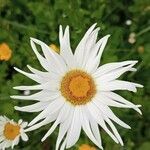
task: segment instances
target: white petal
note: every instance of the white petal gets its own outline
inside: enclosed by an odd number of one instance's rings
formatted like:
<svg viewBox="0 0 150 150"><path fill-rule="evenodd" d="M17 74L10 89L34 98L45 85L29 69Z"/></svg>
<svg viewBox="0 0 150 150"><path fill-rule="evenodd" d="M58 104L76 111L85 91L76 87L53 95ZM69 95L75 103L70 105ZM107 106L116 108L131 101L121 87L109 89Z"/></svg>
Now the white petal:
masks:
<svg viewBox="0 0 150 150"><path fill-rule="evenodd" d="M59 39L60 45L62 42L63 38L63 34L62 25L60 25L59 28Z"/></svg>
<svg viewBox="0 0 150 150"><path fill-rule="evenodd" d="M138 105L135 105L132 103L128 101L119 95L113 92L103 92L101 93L115 101L119 102L128 106L132 108L141 114L142 114L141 110L136 106ZM139 104L138 106L140 106Z"/></svg>
<svg viewBox="0 0 150 150"><path fill-rule="evenodd" d="M22 74L35 81L39 83L43 83L47 81L45 79L38 76L34 74L28 73L19 69L19 68L14 67L15 70Z"/></svg>
<svg viewBox="0 0 150 150"><path fill-rule="evenodd" d="M85 34L84 36L78 45L75 51L74 55L77 63L79 63L76 65L80 67L81 66L82 66L84 54L85 52L85 46L87 41L89 37L89 36L94 29L96 25L97 24L93 24L88 30Z"/></svg>
<svg viewBox="0 0 150 150"><path fill-rule="evenodd" d="M115 81L106 82L102 82L100 83L102 84L98 85L98 89L101 91L109 91L122 90L126 90L134 92L138 91L137 90L136 87L138 86L134 83L132 82L117 80L113 80Z"/></svg>
<svg viewBox="0 0 150 150"><path fill-rule="evenodd" d="M49 115L55 112L61 108L65 102L61 97L52 102L47 106L48 107L44 109L46 110L44 110L36 117L30 122L28 126L31 126L40 120L47 114L49 114Z"/></svg>
<svg viewBox="0 0 150 150"><path fill-rule="evenodd" d="M84 131L92 142L100 148L103 149L100 143L99 142L101 141L97 141L92 132L90 127L88 117L86 116L84 108L82 108L82 112L80 116L81 116L81 119L82 127Z"/></svg>
<svg viewBox="0 0 150 150"><path fill-rule="evenodd" d="M28 125L28 122L22 122L21 127L24 128Z"/></svg>
<svg viewBox="0 0 150 150"><path fill-rule="evenodd" d="M105 133L108 133L111 138L117 143L118 143L118 140L116 138L110 131L107 127L104 121L104 119L99 111L99 110L92 102L88 104L88 108L91 114L102 128L107 132Z"/></svg>
<svg viewBox="0 0 150 150"><path fill-rule="evenodd" d="M90 113L88 113L88 111L87 111L89 119L92 131L97 141L99 141L99 142L101 145L102 147L102 144L100 132L98 127L98 123L94 120Z"/></svg>
<svg viewBox="0 0 150 150"><path fill-rule="evenodd" d="M64 61L59 54L58 54L54 51L48 46L43 42L37 39L33 38L31 38L32 41L40 45L44 54L44 55L46 58L49 64L53 70L54 70L58 73L64 73L66 70L67 69Z"/></svg>
<svg viewBox="0 0 150 150"><path fill-rule="evenodd" d="M114 121L121 126L128 129L131 129L131 127L118 118L112 111L108 106L104 105L103 105L98 101L93 101L93 104L94 102L96 106L107 116L112 120Z"/></svg>
<svg viewBox="0 0 150 150"><path fill-rule="evenodd" d="M97 78L98 81L100 82L107 81L105 82L110 81L117 79L118 78L124 73L128 71L130 71L130 70L133 66L135 64L132 64L126 67L119 68L106 74L102 75Z"/></svg>
<svg viewBox="0 0 150 150"><path fill-rule="evenodd" d="M59 146L65 135L69 129L69 128L71 124L72 119L74 110L74 108L73 108L71 109L70 110L70 114L67 120L66 120L62 123L60 124L59 133L57 139L56 146L56 150L60 149L59 148Z"/></svg>
<svg viewBox="0 0 150 150"><path fill-rule="evenodd" d="M58 80L59 76L57 73L53 72L52 68L51 71L47 72L40 71L34 68L29 65L27 65L28 69L33 73L41 77L42 78L43 78L47 81L49 81L49 79L53 79Z"/></svg>
<svg viewBox="0 0 150 150"><path fill-rule="evenodd" d="M25 96L17 96L19 95L9 96L13 99L17 99L26 100L32 100L43 101L43 102L47 101L52 100L60 96L60 93L52 91L44 90L41 91L31 95Z"/></svg>
<svg viewBox="0 0 150 150"><path fill-rule="evenodd" d="M69 27L68 25L65 30L64 37L62 34L62 26L60 26L60 32L59 30L60 35L59 33L60 47L60 54L64 59L65 60L67 65L69 66L67 67L73 67L75 66L75 62L73 54L71 49L70 42Z"/></svg>
<svg viewBox="0 0 150 150"><path fill-rule="evenodd" d="M60 148L60 150L64 150L66 146L66 139L65 139Z"/></svg>
<svg viewBox="0 0 150 150"><path fill-rule="evenodd" d="M104 114L103 117L104 117L106 122L108 123L112 130L114 134L122 146L124 145L121 137L116 128L110 119Z"/></svg>
<svg viewBox="0 0 150 150"><path fill-rule="evenodd" d="M96 42L99 30L100 30L100 28L96 28L90 35L86 43L85 47L84 58L82 67L85 68L85 66L90 57L92 49L94 46Z"/></svg>
<svg viewBox="0 0 150 150"><path fill-rule="evenodd" d="M28 141L29 138L28 137L26 133L21 133L21 137L23 141Z"/></svg>
<svg viewBox="0 0 150 150"><path fill-rule="evenodd" d="M55 122L45 135L42 139L42 143L45 139L46 140L47 137L51 135L51 134L55 129L58 125L58 124L68 117L70 110L71 109L67 110L66 109L66 105L69 105L67 104L63 106Z"/></svg>
<svg viewBox="0 0 150 150"><path fill-rule="evenodd" d="M51 114L46 116L44 120L38 123L37 123L30 127L26 129L25 128L25 132L28 132L39 128L52 122L55 120L56 120L56 119L58 116L59 112L57 111Z"/></svg>
<svg viewBox="0 0 150 150"><path fill-rule="evenodd" d="M24 112L38 112L43 110L47 107L50 102L37 102L37 103L30 105L22 107L15 106L15 110L21 111Z"/></svg>
<svg viewBox="0 0 150 150"><path fill-rule="evenodd" d="M21 125L23 121L22 119L19 119L18 124Z"/></svg>
<svg viewBox="0 0 150 150"><path fill-rule="evenodd" d="M87 71L91 73L95 72L95 71L98 67L100 63L101 56L105 47L109 37L110 37L110 35L106 35L106 36L100 39L95 45L88 60L86 64L86 67L85 67Z"/></svg>
<svg viewBox="0 0 150 150"><path fill-rule="evenodd" d="M71 125L69 130L67 134L67 139L66 137L67 141L66 148L69 148L73 146L78 140L80 135L81 129L81 120L79 119L80 117L81 112L80 107L81 106L76 106L74 111L74 115L73 116Z"/></svg>
<svg viewBox="0 0 150 150"><path fill-rule="evenodd" d="M46 89L53 91L57 91L58 89L58 85L57 81L52 80L49 82L37 85L27 86L19 86L13 87L14 89L21 90L44 90L42 89L48 90Z"/></svg>
<svg viewBox="0 0 150 150"><path fill-rule="evenodd" d="M50 71L51 70L51 66L50 66L45 58L41 55L40 54L37 50L37 49L33 41L31 40L30 39L31 46L39 61L42 66L45 70Z"/></svg>
<svg viewBox="0 0 150 150"><path fill-rule="evenodd" d="M122 62L118 62L108 63L101 66L96 70L97 71L93 73L94 78L95 77L98 77L105 74L115 70L119 68L127 66L128 65L135 64L139 61L124 61Z"/></svg>
<svg viewBox="0 0 150 150"><path fill-rule="evenodd" d="M122 108L135 108L135 109L142 106L139 105L131 105L133 106L129 105L128 105L121 103L118 102L113 100L113 99L110 98L105 94L102 93L108 93L106 92L102 92L99 94L97 94L97 100L100 100L98 101L105 105L110 106Z"/></svg>

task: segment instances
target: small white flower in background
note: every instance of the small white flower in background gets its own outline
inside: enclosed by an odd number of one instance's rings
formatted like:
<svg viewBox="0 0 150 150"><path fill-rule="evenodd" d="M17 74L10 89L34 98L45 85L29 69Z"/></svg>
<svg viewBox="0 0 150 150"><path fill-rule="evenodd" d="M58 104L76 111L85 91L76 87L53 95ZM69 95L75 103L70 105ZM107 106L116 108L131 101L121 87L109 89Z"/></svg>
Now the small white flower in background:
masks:
<svg viewBox="0 0 150 150"><path fill-rule="evenodd" d="M126 20L125 24L126 22L126 25L130 26L132 24L132 20Z"/></svg>
<svg viewBox="0 0 150 150"><path fill-rule="evenodd" d="M133 31L132 33L130 33L128 40L128 41L130 44L134 44L136 41L136 35Z"/></svg>
<svg viewBox="0 0 150 150"><path fill-rule="evenodd" d="M24 95L27 95L25 96L30 95L31 91L30 93L30 90L25 90L24 93Z"/></svg>
<svg viewBox="0 0 150 150"><path fill-rule="evenodd" d="M20 86L14 87L14 89L23 90L41 90L36 93L28 96L10 96L15 99L26 100L34 100L38 102L28 106L20 107L16 106L15 109L20 111L29 112L40 112L40 114L32 120L29 124L30 127L25 130L28 131L34 130L52 122L54 123L46 134L42 139L43 142L59 125L59 131L56 146L56 150L60 149L63 150L71 147L78 141L82 128L92 142L103 150L99 126L103 128L115 142L123 145L122 139L113 123L114 122L125 128L130 129L130 126L125 123L116 116L110 108L110 107L131 108L142 114L139 108L142 105L135 105L114 92L117 90L126 90L136 92L138 87L143 87L142 85L127 81L123 81L118 79L123 73L128 72L137 71L133 66L138 62L132 60L120 62L114 62L99 66L102 54L108 39L110 35L107 35L98 41L97 38L100 28L95 28L96 24L94 24L87 31L75 50L74 55L71 49L70 43L69 26L66 27L64 34L63 33L62 26L60 26L59 36L60 46L60 54L57 53L44 43L38 39L30 38L31 46L40 63L46 71L44 72L35 69L28 65L28 69L32 72L28 73L16 68L17 71L34 80L38 83L37 85L27 86ZM44 54L44 57L37 51L36 44L40 45Z"/></svg>
<svg viewBox="0 0 150 150"><path fill-rule="evenodd" d="M5 116L0 116L0 150L5 150L7 148L11 147L13 149L15 145L18 145L20 138L20 136L23 141L27 141L28 140L28 136L26 134L24 130L25 127L27 127L27 122L23 122L21 119L17 122L19 123L14 122L14 121L9 119Z"/></svg>

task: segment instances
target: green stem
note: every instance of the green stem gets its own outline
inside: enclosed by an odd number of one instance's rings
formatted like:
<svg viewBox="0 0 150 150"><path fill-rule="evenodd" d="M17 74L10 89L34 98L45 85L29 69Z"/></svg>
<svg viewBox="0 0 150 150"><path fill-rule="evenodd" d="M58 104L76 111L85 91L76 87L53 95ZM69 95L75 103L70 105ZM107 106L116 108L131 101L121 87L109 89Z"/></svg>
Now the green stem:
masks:
<svg viewBox="0 0 150 150"><path fill-rule="evenodd" d="M150 30L150 26L144 29L138 33L136 34L136 38L137 37L149 31Z"/></svg>

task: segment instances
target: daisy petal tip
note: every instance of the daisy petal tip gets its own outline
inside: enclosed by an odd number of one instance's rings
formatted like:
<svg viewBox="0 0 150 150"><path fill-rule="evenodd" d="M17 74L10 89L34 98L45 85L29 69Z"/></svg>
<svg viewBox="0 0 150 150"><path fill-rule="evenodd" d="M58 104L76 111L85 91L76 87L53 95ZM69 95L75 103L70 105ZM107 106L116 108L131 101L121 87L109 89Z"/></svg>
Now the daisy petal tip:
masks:
<svg viewBox="0 0 150 150"><path fill-rule="evenodd" d="M41 142L44 142L46 139L46 137L43 137L41 140Z"/></svg>
<svg viewBox="0 0 150 150"><path fill-rule="evenodd" d="M32 120L28 125L28 127L32 126L34 123Z"/></svg>
<svg viewBox="0 0 150 150"><path fill-rule="evenodd" d="M32 37L30 37L30 43L33 43L34 42L34 38Z"/></svg>
<svg viewBox="0 0 150 150"><path fill-rule="evenodd" d="M15 111L16 110L20 110L18 106L14 106Z"/></svg>
<svg viewBox="0 0 150 150"><path fill-rule="evenodd" d="M18 86L14 87L13 88L13 89L18 90Z"/></svg>
<svg viewBox="0 0 150 150"><path fill-rule="evenodd" d="M139 114L142 115L142 111L140 109Z"/></svg>
<svg viewBox="0 0 150 150"><path fill-rule="evenodd" d="M19 69L17 67L13 67L15 71L16 70Z"/></svg>
<svg viewBox="0 0 150 150"><path fill-rule="evenodd" d="M12 99L15 99L15 96L13 95L9 97Z"/></svg>
<svg viewBox="0 0 150 150"><path fill-rule="evenodd" d="M120 143L121 146L125 146L124 145L123 141L122 143Z"/></svg>

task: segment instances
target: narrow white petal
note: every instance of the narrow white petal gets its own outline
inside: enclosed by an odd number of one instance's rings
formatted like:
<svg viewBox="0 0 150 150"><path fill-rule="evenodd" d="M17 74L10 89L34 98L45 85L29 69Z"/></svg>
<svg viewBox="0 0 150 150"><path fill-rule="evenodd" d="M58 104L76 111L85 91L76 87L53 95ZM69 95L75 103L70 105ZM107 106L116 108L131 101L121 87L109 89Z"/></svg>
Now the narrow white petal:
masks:
<svg viewBox="0 0 150 150"><path fill-rule="evenodd" d="M96 104L94 100L93 103L95 103L96 106L107 116L112 120L121 126L128 129L131 129L131 127L118 118L112 111L108 106L104 105L103 105L99 102L97 100Z"/></svg>
<svg viewBox="0 0 150 150"><path fill-rule="evenodd" d="M99 142L101 141L97 141L92 132L90 126L88 118L86 115L84 109L83 111L82 109L81 118L82 127L84 131L92 142L96 145L101 149L103 149L100 143Z"/></svg>
<svg viewBox="0 0 150 150"><path fill-rule="evenodd" d="M50 71L51 69L51 68L48 63L46 59L41 55L40 54L37 49L34 42L31 40L30 39L31 46L39 61L42 66L45 70Z"/></svg>
<svg viewBox="0 0 150 150"><path fill-rule="evenodd" d="M40 45L44 54L44 55L48 62L51 67L55 66L56 69L54 70L58 72L56 73L64 73L65 70L66 72L66 67L65 63L62 58L61 58L59 54L58 54L54 51L48 46L43 42L37 39L33 38L31 38L32 41Z"/></svg>
<svg viewBox="0 0 150 150"><path fill-rule="evenodd" d="M41 141L42 141L42 142L46 140L47 137L51 135L51 133L55 130L59 123L57 120L56 120L54 124L52 126L44 136Z"/></svg>
<svg viewBox="0 0 150 150"><path fill-rule="evenodd" d="M71 49L70 42L69 27L68 25L66 28L64 34L64 36L62 36L62 26L60 26L60 30L59 34L60 33L59 37L60 43L60 54L64 59L65 60L67 65L68 65L69 69L71 67L75 67L75 62L73 54Z"/></svg>
<svg viewBox="0 0 150 150"><path fill-rule="evenodd" d="M41 101L45 102L46 101L52 100L60 96L60 93L51 91L43 90L41 91L31 95L25 96L19 96L17 95L9 96L13 99L28 100L32 100Z"/></svg>
<svg viewBox="0 0 150 150"><path fill-rule="evenodd" d="M28 126L31 126L40 120L48 113L49 115L55 112L60 109L63 105L65 101L63 100L62 99L61 97L52 102L47 106L48 107L44 109L46 110L44 110L36 117L30 122Z"/></svg>
<svg viewBox="0 0 150 150"><path fill-rule="evenodd" d="M84 36L78 45L75 51L75 54L74 55L76 60L78 64L76 65L81 66L82 66L85 49L85 46L87 41L89 37L89 36L94 29L96 25L97 24L93 24L88 30L85 34Z"/></svg>
<svg viewBox="0 0 150 150"><path fill-rule="evenodd" d="M119 68L127 66L128 65L135 64L139 61L125 61L121 62L118 62L108 63L101 66L93 73L93 76L96 77L100 76L115 70Z"/></svg>
<svg viewBox="0 0 150 150"><path fill-rule="evenodd" d="M42 139L42 143L45 139L46 140L47 137L51 135L52 131L53 132L60 122L64 121L64 119L66 119L68 117L70 110L71 109L67 110L66 109L66 105L67 105L69 104L64 104L64 105L61 110L58 116L56 121L55 122L45 135Z"/></svg>
<svg viewBox="0 0 150 150"><path fill-rule="evenodd" d="M73 107L70 111L70 115L67 120L66 120L62 123L60 124L59 133L57 139L56 146L56 150L60 149L59 148L59 146L65 135L69 129L71 124L72 119L74 110L74 109Z"/></svg>
<svg viewBox="0 0 150 150"><path fill-rule="evenodd" d="M120 103L112 99L105 94L102 93L108 93L106 92L102 92L99 94L97 94L97 99L95 99L100 101L98 102L100 102L105 105L110 106L122 108L131 108L135 109L142 106L139 105L134 105L130 106L132 105L128 105L121 103ZM98 101L96 101L94 101L96 102Z"/></svg>
<svg viewBox="0 0 150 150"><path fill-rule="evenodd" d="M100 132L98 127L98 123L94 120L90 113L88 113L88 110L87 112L88 114L87 114L89 118L90 123L92 131L97 141L99 141L99 142L101 145L102 147L102 144Z"/></svg>
<svg viewBox="0 0 150 150"><path fill-rule="evenodd" d="M46 82L44 78L40 78L40 77L34 74L28 73L19 69L19 68L14 67L15 70L22 74L35 81L39 83L43 83Z"/></svg>
<svg viewBox="0 0 150 150"><path fill-rule="evenodd" d="M52 122L55 121L58 116L59 112L57 112L59 111L55 112L49 115L49 114L46 116L44 120L38 123L37 123L26 129L25 128L25 132L27 132L35 130L39 128Z"/></svg>
<svg viewBox="0 0 150 150"><path fill-rule="evenodd" d="M114 134L122 146L124 145L121 137L116 128L112 122L108 117L107 118L105 114L102 116L104 117L106 122L108 123L112 130Z"/></svg>
<svg viewBox="0 0 150 150"><path fill-rule="evenodd" d="M38 112L43 110L47 107L50 102L37 102L37 103L30 105L21 107L15 106L15 110L21 111L24 112Z"/></svg>
<svg viewBox="0 0 150 150"><path fill-rule="evenodd" d="M131 82L118 80L113 80L115 81L106 82L102 82L100 83L102 84L98 85L98 89L101 91L109 91L122 90L126 90L130 91L135 92L137 91L135 83Z"/></svg>
<svg viewBox="0 0 150 150"><path fill-rule="evenodd" d="M114 135L112 133L107 127L105 123L104 118L103 119L102 115L98 109L93 103L89 103L88 106L88 108L91 114L102 128L107 132L105 133L108 133L111 138L117 143L118 143L118 141Z"/></svg>
<svg viewBox="0 0 150 150"><path fill-rule="evenodd" d="M13 87L14 89L19 90L43 90L43 89L47 90L48 89L53 91L57 91L58 89L58 85L57 81L52 80L49 82L37 85L25 86L19 86Z"/></svg>
<svg viewBox="0 0 150 150"><path fill-rule="evenodd" d="M99 49L97 53L97 54L100 60L102 55L102 54L107 43L108 39L110 36L111 35L107 35L105 36L97 42L96 47L95 45L95 49Z"/></svg>
<svg viewBox="0 0 150 150"><path fill-rule="evenodd" d="M56 72L55 74L55 72L51 67L51 71L47 72L40 71L34 68L29 65L27 65L28 69L33 73L43 78L47 81L50 81L48 80L53 79L58 80L59 76Z"/></svg>
<svg viewBox="0 0 150 150"><path fill-rule="evenodd" d="M97 79L99 82L103 81L101 82L105 81L108 82L106 81L111 81L117 79L118 78L124 73L128 71L130 71L130 70L133 66L135 64L132 64L126 67L119 68L113 71L106 74L102 75L97 78Z"/></svg>
<svg viewBox="0 0 150 150"><path fill-rule="evenodd" d="M138 106L134 104L128 101L119 95L113 92L104 92L100 93L106 96L107 97L108 97L113 100L126 105L132 108L141 114L142 114L141 110L137 107ZM141 105L137 105L139 106Z"/></svg>
<svg viewBox="0 0 150 150"><path fill-rule="evenodd" d="M93 48L96 42L99 30L100 30L100 28L96 28L90 35L86 43L85 48L84 56L83 60L84 58L83 62L82 67L85 68L85 66L91 55L92 48Z"/></svg>
<svg viewBox="0 0 150 150"><path fill-rule="evenodd" d="M68 132L67 136L66 140L67 139L66 149L67 148L69 148L73 146L78 140L80 135L81 129L81 122L79 118L80 118L81 110L80 111L80 106L76 106L75 109L74 114L72 120L71 126Z"/></svg>
<svg viewBox="0 0 150 150"><path fill-rule="evenodd" d="M65 139L60 148L60 150L65 150L66 144L66 139Z"/></svg>
<svg viewBox="0 0 150 150"><path fill-rule="evenodd" d="M92 50L91 54L86 64L87 71L91 73L95 72L95 69L96 71L100 63L101 56L105 47L109 37L110 37L110 35L106 35L106 36L102 38L97 42ZM91 67L88 67L89 66Z"/></svg>
<svg viewBox="0 0 150 150"><path fill-rule="evenodd" d="M60 45L62 42L63 38L63 34L62 25L60 25L59 28L59 39Z"/></svg>

